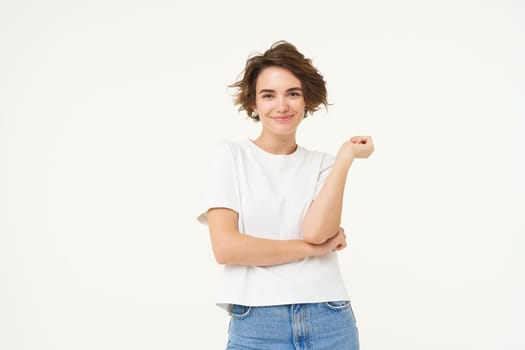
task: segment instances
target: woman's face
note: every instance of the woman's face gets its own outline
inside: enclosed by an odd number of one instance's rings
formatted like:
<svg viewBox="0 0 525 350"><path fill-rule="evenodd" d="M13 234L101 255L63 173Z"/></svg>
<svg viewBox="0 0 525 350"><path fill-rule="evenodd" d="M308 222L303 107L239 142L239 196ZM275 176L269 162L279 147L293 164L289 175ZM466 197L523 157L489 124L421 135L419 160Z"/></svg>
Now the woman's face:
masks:
<svg viewBox="0 0 525 350"><path fill-rule="evenodd" d="M280 67L268 67L260 72L256 82L256 99L254 109L258 112L260 120L265 131L278 136L284 136L295 135L298 126L304 117L305 111L305 103L303 94L301 81L288 70Z"/></svg>

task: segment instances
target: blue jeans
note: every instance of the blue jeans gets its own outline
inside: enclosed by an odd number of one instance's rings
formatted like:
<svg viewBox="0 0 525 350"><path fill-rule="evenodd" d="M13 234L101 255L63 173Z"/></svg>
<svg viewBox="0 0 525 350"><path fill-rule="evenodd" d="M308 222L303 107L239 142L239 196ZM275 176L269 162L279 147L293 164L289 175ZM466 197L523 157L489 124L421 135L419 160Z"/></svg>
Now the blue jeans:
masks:
<svg viewBox="0 0 525 350"><path fill-rule="evenodd" d="M359 350L358 333L354 315L349 301L330 302L254 307L233 304L232 313L229 326L229 336L227 350L268 350Z"/></svg>

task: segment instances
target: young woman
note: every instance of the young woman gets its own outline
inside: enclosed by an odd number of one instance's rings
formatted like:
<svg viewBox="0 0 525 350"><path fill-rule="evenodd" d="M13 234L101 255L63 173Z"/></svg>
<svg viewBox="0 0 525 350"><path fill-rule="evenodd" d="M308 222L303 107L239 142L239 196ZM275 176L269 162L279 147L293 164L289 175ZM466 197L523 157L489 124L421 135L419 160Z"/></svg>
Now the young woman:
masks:
<svg viewBox="0 0 525 350"><path fill-rule="evenodd" d="M212 155L207 186L198 220L209 226L212 247L217 263L224 265L223 279L216 302L231 314L227 349L353 349L359 349L358 334L348 295L338 266L337 251L346 248L346 235L340 226L344 188L348 171L355 158L369 158L374 148L369 136L357 136L343 142L336 156L309 150L297 144L296 133L303 119L327 103L326 82L309 60L291 44L280 40L264 53L248 59L242 78L231 87L237 88L236 102L249 116L262 124L261 134L254 140L245 139L239 142L223 142L217 145Z"/></svg>

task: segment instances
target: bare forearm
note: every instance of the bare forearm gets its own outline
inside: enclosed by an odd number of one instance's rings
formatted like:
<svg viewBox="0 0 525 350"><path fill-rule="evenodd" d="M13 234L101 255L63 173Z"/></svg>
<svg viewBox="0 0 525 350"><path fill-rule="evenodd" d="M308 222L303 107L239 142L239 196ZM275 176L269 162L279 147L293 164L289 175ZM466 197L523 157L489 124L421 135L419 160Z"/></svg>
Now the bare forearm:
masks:
<svg viewBox="0 0 525 350"><path fill-rule="evenodd" d="M323 253L322 246L312 244L302 240L276 240L259 238L248 234L240 233L238 229L238 213L232 210L225 208L213 208L209 210L207 215L211 241L214 254L218 263L223 264L231 264L248 265L265 266L281 264L299 260L308 256Z"/></svg>
<svg viewBox="0 0 525 350"><path fill-rule="evenodd" d="M259 238L237 232L228 234L229 238L221 241L214 245L214 250L217 261L221 264L233 264L242 265L265 266L277 265L299 260L309 256L314 255L316 247L314 245L303 240L275 240Z"/></svg>
<svg viewBox="0 0 525 350"><path fill-rule="evenodd" d="M320 244L336 234L340 226L343 201L344 190L348 172L354 158L344 155L340 155L339 153L329 175L322 188L309 208L305 216L302 227L303 235L306 241Z"/></svg>
<svg viewBox="0 0 525 350"><path fill-rule="evenodd" d="M208 222L212 247L217 262L221 264L238 265L265 266L277 265L296 261L311 256L319 256L327 254L335 250L343 249L346 245L346 237L343 230L339 230L337 235L322 244L315 244L307 242L304 240L276 240L260 238L245 234L239 232L237 227L238 221L238 215L235 211L225 208L213 208L208 211Z"/></svg>

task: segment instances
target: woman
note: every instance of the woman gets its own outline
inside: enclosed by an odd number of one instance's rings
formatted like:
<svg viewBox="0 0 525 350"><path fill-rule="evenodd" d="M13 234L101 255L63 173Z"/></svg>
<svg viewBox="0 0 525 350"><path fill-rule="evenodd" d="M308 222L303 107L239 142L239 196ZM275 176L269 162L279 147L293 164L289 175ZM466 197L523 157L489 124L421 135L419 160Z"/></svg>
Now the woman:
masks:
<svg viewBox="0 0 525 350"><path fill-rule="evenodd" d="M216 146L211 161L209 178L199 221L209 226L212 247L217 262L224 265L223 278L216 304L229 311L231 316L227 349L359 349L358 334L349 299L339 269L336 251L346 248L346 236L340 225L344 187L348 170L354 159L369 157L374 148L370 137L356 136L343 143L335 157L296 145L296 132L302 120L327 102L325 82L310 60L306 58L290 43L279 41L263 54L251 57L247 62L242 79L231 86L237 89L236 102L250 117L262 124L261 134L257 139L238 142L223 142Z"/></svg>

